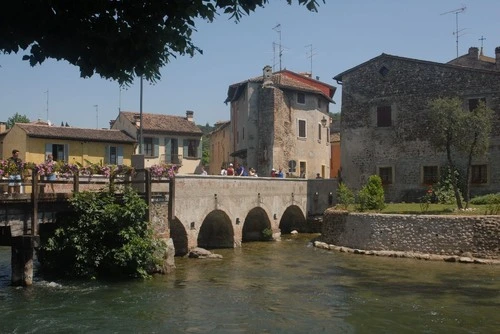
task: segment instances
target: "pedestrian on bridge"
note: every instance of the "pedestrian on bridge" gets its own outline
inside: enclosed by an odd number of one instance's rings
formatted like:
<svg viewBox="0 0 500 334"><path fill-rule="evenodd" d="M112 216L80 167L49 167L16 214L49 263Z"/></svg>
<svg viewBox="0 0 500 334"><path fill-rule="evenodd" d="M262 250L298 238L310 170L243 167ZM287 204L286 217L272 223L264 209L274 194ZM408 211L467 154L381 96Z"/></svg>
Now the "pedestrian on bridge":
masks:
<svg viewBox="0 0 500 334"><path fill-rule="evenodd" d="M23 163L19 156L19 150L15 149L12 152L12 156L7 160L8 172L9 176L8 191L9 194L16 193L20 193L22 178L23 167Z"/></svg>
<svg viewBox="0 0 500 334"><path fill-rule="evenodd" d="M234 164L230 163L228 168L227 169L227 176L234 176L234 170L233 165Z"/></svg>

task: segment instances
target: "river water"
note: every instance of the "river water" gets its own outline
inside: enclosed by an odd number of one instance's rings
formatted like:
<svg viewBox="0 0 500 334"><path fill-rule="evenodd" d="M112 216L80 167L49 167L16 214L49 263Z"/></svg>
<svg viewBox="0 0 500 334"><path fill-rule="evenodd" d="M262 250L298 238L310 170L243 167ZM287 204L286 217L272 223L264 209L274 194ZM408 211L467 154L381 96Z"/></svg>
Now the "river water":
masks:
<svg viewBox="0 0 500 334"><path fill-rule="evenodd" d="M71 282L67 281L47 282L36 275L34 286L26 288L10 286L10 247L0 247L0 333L343 333L500 333L500 266L430 262L408 259L386 258L341 253L314 248L309 241L316 235L301 235L297 237L283 237L282 241L245 243L242 248L217 250L212 252L223 255L223 259L208 260L176 258L176 273L143 281L111 282Z"/></svg>

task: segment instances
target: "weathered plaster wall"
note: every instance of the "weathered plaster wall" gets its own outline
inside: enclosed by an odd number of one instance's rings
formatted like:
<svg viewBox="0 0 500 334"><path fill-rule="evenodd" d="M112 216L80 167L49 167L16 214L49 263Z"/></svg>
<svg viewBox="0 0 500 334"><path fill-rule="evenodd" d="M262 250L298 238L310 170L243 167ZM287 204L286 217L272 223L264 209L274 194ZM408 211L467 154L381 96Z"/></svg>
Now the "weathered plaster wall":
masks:
<svg viewBox="0 0 500 334"><path fill-rule="evenodd" d="M473 257L489 259L500 259L500 216L451 216L417 215L372 214L350 213L328 209L324 213L321 241L330 244L357 249L381 251L401 251L436 254L441 255L462 255L469 252Z"/></svg>

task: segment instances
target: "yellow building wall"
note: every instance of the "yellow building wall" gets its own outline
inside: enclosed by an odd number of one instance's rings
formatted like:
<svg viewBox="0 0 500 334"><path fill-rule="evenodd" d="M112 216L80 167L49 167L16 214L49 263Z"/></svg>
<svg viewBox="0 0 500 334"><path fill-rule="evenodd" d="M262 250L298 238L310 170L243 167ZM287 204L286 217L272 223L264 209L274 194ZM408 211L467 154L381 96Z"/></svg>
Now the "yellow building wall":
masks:
<svg viewBox="0 0 500 334"><path fill-rule="evenodd" d="M68 163L78 163L86 165L86 160L95 163L104 163L107 145L123 147L123 165L131 165L131 159L134 149L133 143L117 143L95 142L83 142L75 140L64 140L58 139L36 138L28 137L24 131L18 127L14 126L4 138L2 146L4 154L4 159L10 157L13 149L18 149L20 152L19 157L25 162L41 163L45 161L45 152L46 144L53 144L68 145L69 152L68 153Z"/></svg>
<svg viewBox="0 0 500 334"><path fill-rule="evenodd" d="M3 150L3 159L7 159L12 156L12 150L15 149L19 150L19 158L26 162L26 134L23 130L16 126L13 126L5 137L2 144Z"/></svg>
<svg viewBox="0 0 500 334"><path fill-rule="evenodd" d="M106 146L123 146L123 165L131 165L131 156L133 153L134 148L133 144L116 143L85 142L70 140L49 139L43 138L27 138L26 153L26 161L37 163L45 162L45 152L46 144L51 144L68 145L68 163L87 165L87 161L94 163L105 163Z"/></svg>

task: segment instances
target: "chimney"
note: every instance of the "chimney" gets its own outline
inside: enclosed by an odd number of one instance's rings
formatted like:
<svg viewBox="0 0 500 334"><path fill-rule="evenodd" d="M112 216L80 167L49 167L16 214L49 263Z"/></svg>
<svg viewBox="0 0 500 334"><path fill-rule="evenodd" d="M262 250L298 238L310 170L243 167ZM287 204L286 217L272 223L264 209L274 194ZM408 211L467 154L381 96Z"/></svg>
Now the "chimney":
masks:
<svg viewBox="0 0 500 334"><path fill-rule="evenodd" d="M190 110L187 110L186 113L186 119L191 122L194 122L194 112Z"/></svg>
<svg viewBox="0 0 500 334"><path fill-rule="evenodd" d="M268 65L266 65L263 69L263 82L262 87L264 88L269 87L273 85L272 78L272 67Z"/></svg>
<svg viewBox="0 0 500 334"><path fill-rule="evenodd" d="M0 122L0 133L5 132L6 130L6 122Z"/></svg>
<svg viewBox="0 0 500 334"><path fill-rule="evenodd" d="M479 58L479 49L476 47L470 47L469 50L468 54L470 58L472 58L476 60Z"/></svg>
<svg viewBox="0 0 500 334"><path fill-rule="evenodd" d="M134 114L134 124L138 127L140 127L141 122L140 121L140 114Z"/></svg>
<svg viewBox="0 0 500 334"><path fill-rule="evenodd" d="M496 69L499 70L500 70L500 46L498 47L496 47L495 50L496 65Z"/></svg>

